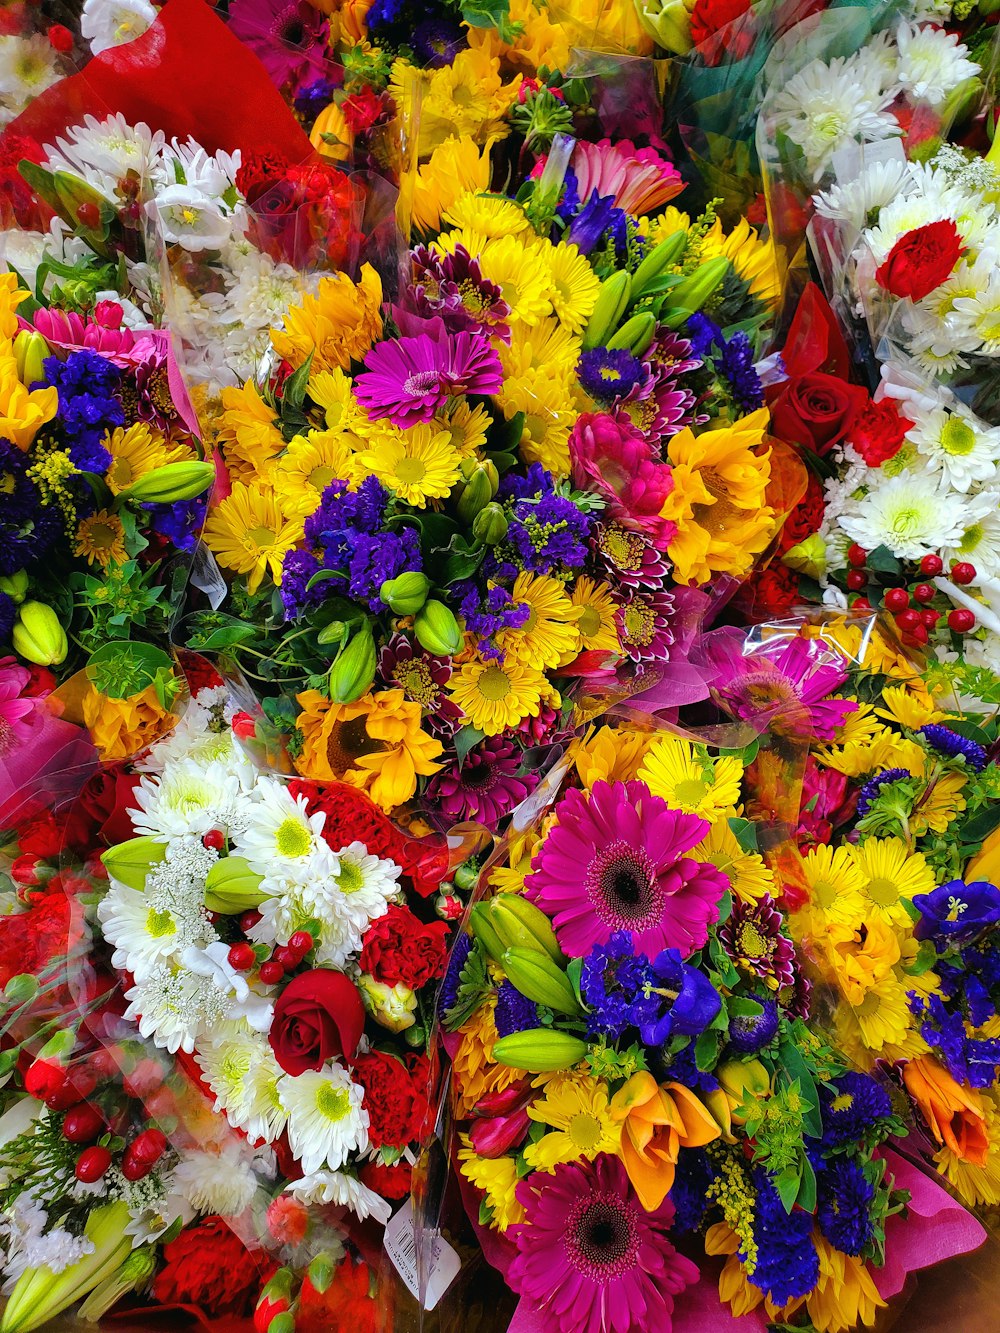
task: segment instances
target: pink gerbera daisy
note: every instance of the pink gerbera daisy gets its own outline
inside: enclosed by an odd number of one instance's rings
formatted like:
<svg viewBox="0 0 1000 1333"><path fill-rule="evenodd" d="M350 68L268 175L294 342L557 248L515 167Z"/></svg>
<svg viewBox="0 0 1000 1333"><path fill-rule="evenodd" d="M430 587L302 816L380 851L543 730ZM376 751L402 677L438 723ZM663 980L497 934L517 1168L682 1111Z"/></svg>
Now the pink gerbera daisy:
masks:
<svg viewBox="0 0 1000 1333"><path fill-rule="evenodd" d="M525 1222L508 1230L519 1249L508 1273L510 1285L547 1319L547 1326L562 1333L652 1333L671 1329L674 1298L699 1278L696 1265L678 1253L668 1236L675 1210L668 1197L655 1212L644 1211L618 1158L603 1154L590 1163L559 1164L552 1173L535 1173L517 1185L517 1197L527 1213Z"/></svg>
<svg viewBox="0 0 1000 1333"><path fill-rule="evenodd" d="M421 421L429 421L450 395L494 394L502 384L502 369L498 354L482 332L460 332L443 338L422 334L379 343L365 357L366 370L355 378L355 394L373 419L388 417L398 427L405 429Z"/></svg>
<svg viewBox="0 0 1000 1333"><path fill-rule="evenodd" d="M612 784L598 780L588 796L576 789L570 790L557 807L558 818L532 863L533 872L526 882L526 895L552 918L561 949L569 956L584 957L595 944L605 944L614 931L631 931L636 950L653 957L665 948L678 948L686 957L706 943L709 925L718 920L720 901L730 882L715 866L684 855L707 834L710 825L698 816L673 810L639 781Z"/></svg>

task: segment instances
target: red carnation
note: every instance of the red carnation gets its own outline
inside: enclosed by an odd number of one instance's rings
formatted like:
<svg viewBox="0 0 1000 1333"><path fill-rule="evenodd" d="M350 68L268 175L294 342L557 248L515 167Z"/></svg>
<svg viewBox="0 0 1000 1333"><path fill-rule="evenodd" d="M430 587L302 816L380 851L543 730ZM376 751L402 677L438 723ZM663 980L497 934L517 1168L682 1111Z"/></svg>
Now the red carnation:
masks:
<svg viewBox="0 0 1000 1333"><path fill-rule="evenodd" d="M61 848L62 838L61 832L51 811L46 810L20 827L17 833L17 842L21 853L44 859L54 858Z"/></svg>
<svg viewBox="0 0 1000 1333"><path fill-rule="evenodd" d="M163 1305L194 1305L209 1315L218 1316L226 1315L245 1316L251 1314L260 1289L277 1267L276 1261L259 1251L250 1251L220 1216L210 1216L184 1230L162 1250L166 1266L155 1278L152 1289L155 1299Z"/></svg>
<svg viewBox="0 0 1000 1333"><path fill-rule="evenodd" d="M700 48L699 53L708 65L715 67L724 57L733 61L745 58L753 47L755 36L753 24L741 24L734 28L729 27L750 12L752 0L697 0L690 16L690 29L692 41Z"/></svg>
<svg viewBox="0 0 1000 1333"><path fill-rule="evenodd" d="M385 1199L403 1199L410 1194L412 1170L409 1164L403 1161L393 1165L382 1165L376 1162L369 1161L362 1166L359 1173L362 1183Z"/></svg>
<svg viewBox="0 0 1000 1333"><path fill-rule="evenodd" d="M353 1079L366 1090L363 1104L370 1117L369 1136L371 1146L401 1148L423 1136L430 1111L428 1098L430 1070L428 1059L423 1055L410 1055L405 1062L380 1050L373 1050L358 1058L353 1068Z"/></svg>
<svg viewBox="0 0 1000 1333"><path fill-rule="evenodd" d="M296 780L289 784L289 791L293 798L306 797L309 814L323 812L326 816L322 835L332 850L337 851L355 841L363 843L370 853L384 859L397 860L397 852L401 837L390 821L364 792L347 784L332 783L322 787L309 782Z"/></svg>
<svg viewBox="0 0 1000 1333"><path fill-rule="evenodd" d="M792 510L783 526L780 536L779 551L782 553L806 539L820 528L825 510L825 501L822 483L811 471L807 477L807 482L805 494Z"/></svg>
<svg viewBox="0 0 1000 1333"><path fill-rule="evenodd" d="M890 398L880 402L870 401L858 415L852 425L849 436L849 442L862 457L869 467L878 467L891 458L899 451L906 433L913 426L913 422L901 416L895 403Z"/></svg>
<svg viewBox="0 0 1000 1333"><path fill-rule="evenodd" d="M899 298L907 297L914 301L921 300L949 277L963 250L962 240L953 221L947 218L906 232L893 246L884 262L876 271L876 279L883 288Z"/></svg>
<svg viewBox="0 0 1000 1333"><path fill-rule="evenodd" d="M385 112L384 101L368 85L359 93L352 94L341 103L340 109L351 132L356 135L370 128Z"/></svg>
<svg viewBox="0 0 1000 1333"><path fill-rule="evenodd" d="M323 1329L325 1333L372 1333L394 1322L389 1304L390 1294L382 1283L376 1295L372 1294L372 1273L363 1260L346 1255L335 1271L331 1284L321 1293L307 1276L302 1283L295 1316L296 1327L311 1330Z"/></svg>
<svg viewBox="0 0 1000 1333"><path fill-rule="evenodd" d="M447 964L447 939L450 927L443 920L424 925L407 907L393 904L389 907L385 915L372 923L365 934L359 964L361 971L390 986L400 983L416 990L444 974Z"/></svg>
<svg viewBox="0 0 1000 1333"><path fill-rule="evenodd" d="M58 890L53 891L33 894L27 911L10 914L3 918L3 928L0 932L0 987L5 986L12 976L27 973L37 976L52 959L73 957L83 937L84 923L83 912L77 900Z"/></svg>

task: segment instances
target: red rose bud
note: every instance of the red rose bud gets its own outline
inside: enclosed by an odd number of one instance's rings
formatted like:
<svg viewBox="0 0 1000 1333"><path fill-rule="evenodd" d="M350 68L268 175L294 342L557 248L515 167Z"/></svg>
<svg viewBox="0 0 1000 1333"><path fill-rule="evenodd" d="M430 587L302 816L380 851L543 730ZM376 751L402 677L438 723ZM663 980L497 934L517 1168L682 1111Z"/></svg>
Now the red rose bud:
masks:
<svg viewBox="0 0 1000 1333"><path fill-rule="evenodd" d="M74 1143L87 1143L98 1137L105 1125L104 1116L90 1103L83 1103L70 1109L65 1115L62 1128L63 1137L68 1141Z"/></svg>
<svg viewBox="0 0 1000 1333"><path fill-rule="evenodd" d="M73 35L69 28L61 24L54 24L48 29L47 36L49 43L53 50L65 54L72 50L74 43Z"/></svg>
<svg viewBox="0 0 1000 1333"><path fill-rule="evenodd" d="M319 1070L327 1060L341 1056L350 1061L355 1054L364 1028L365 1010L358 989L350 979L340 972L316 969L300 974L287 985L277 999L268 1039L279 1065L289 1074L297 1076L308 1070Z"/></svg>
<svg viewBox="0 0 1000 1333"><path fill-rule="evenodd" d="M876 271L876 281L886 290L898 297L919 301L931 293L949 277L963 251L963 243L954 222L950 219L930 223L907 232L893 246L882 265Z"/></svg>
<svg viewBox="0 0 1000 1333"><path fill-rule="evenodd" d="M78 1157L74 1171L76 1178L85 1183L93 1183L102 1178L110 1166L112 1159L111 1153L106 1147L95 1145L84 1150Z"/></svg>
<svg viewBox="0 0 1000 1333"><path fill-rule="evenodd" d="M231 723L234 734L241 739L253 739L256 734L256 722L251 714L241 711L234 715Z"/></svg>
<svg viewBox="0 0 1000 1333"><path fill-rule="evenodd" d="M527 1111L522 1109L507 1116L488 1119L479 1119L473 1122L469 1135L472 1147L479 1156L485 1158L498 1158L506 1154L523 1140L531 1124Z"/></svg>

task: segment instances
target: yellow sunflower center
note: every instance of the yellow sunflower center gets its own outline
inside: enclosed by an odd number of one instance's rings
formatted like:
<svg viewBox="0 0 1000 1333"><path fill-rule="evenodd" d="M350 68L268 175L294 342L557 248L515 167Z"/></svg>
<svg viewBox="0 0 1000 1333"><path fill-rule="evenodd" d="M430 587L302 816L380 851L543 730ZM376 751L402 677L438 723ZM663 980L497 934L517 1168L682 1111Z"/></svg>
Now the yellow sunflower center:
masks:
<svg viewBox="0 0 1000 1333"><path fill-rule="evenodd" d="M577 623L580 634L585 639L591 638L597 634L601 627L601 620L599 612L591 606L586 606Z"/></svg>
<svg viewBox="0 0 1000 1333"><path fill-rule="evenodd" d="M387 748L386 744L368 734L363 716L339 724L332 729L327 741L326 749L328 762L332 771L338 775L342 774L353 766L357 759L365 755L382 751Z"/></svg>
<svg viewBox="0 0 1000 1333"><path fill-rule="evenodd" d="M420 483L426 477L427 471L426 465L422 459L409 456L405 456L399 460L395 470L398 480L404 484L411 485Z"/></svg>
<svg viewBox="0 0 1000 1333"><path fill-rule="evenodd" d="M318 465L312 469L308 475L308 484L317 491L322 492L333 481L337 479L334 468L326 465Z"/></svg>

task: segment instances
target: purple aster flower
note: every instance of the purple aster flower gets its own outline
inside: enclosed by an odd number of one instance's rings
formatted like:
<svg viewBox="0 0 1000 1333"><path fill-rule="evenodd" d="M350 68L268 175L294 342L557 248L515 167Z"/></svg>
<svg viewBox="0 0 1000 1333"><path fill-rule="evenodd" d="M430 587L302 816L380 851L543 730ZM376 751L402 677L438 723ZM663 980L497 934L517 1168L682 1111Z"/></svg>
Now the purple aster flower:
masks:
<svg viewBox="0 0 1000 1333"><path fill-rule="evenodd" d="M26 473L31 461L28 454L6 439L0 439L0 575L10 575L44 557L61 534L63 526L60 511L54 506L43 505L40 492Z"/></svg>
<svg viewBox="0 0 1000 1333"><path fill-rule="evenodd" d="M817 1191L818 1204L816 1218L822 1233L834 1248L853 1257L860 1257L873 1237L874 1231L871 1216L871 1205L875 1195L875 1187L867 1178L860 1164L851 1158L840 1157L835 1159L818 1174Z"/></svg>
<svg viewBox="0 0 1000 1333"><path fill-rule="evenodd" d="M498 1035L502 1038L518 1032L539 1027L538 1011L535 1004L516 989L510 981L505 979L498 988L494 1017Z"/></svg>
<svg viewBox="0 0 1000 1333"><path fill-rule="evenodd" d="M507 323L511 312L499 285L483 277L479 263L463 245L457 245L452 253L442 256L425 246L417 246L411 253L412 282L406 286L401 298L401 308L426 319L439 317L449 332L474 331L501 336L506 342L511 338Z"/></svg>
<svg viewBox="0 0 1000 1333"><path fill-rule="evenodd" d="M763 387L754 367L753 348L746 334L741 331L728 340L720 336L717 340L721 348L720 354L713 359L717 373L728 383L733 400L741 412L748 413L762 406L764 402Z"/></svg>
<svg viewBox="0 0 1000 1333"><path fill-rule="evenodd" d="M450 395L491 394L499 390L503 377L499 356L485 335L479 332L460 332L442 340L426 334L377 343L365 357L366 370L355 378L355 394L373 419L389 418L397 427L406 428L420 421L429 421Z"/></svg>
<svg viewBox="0 0 1000 1333"><path fill-rule="evenodd" d="M959 944L972 938L1000 921L1000 889L987 881L977 881L967 884L960 879L954 879L926 894L914 895L912 902L922 915L914 931L918 939L933 939L945 944Z"/></svg>
<svg viewBox="0 0 1000 1333"><path fill-rule="evenodd" d="M261 61L273 83L280 89L294 80L302 81L323 75L325 63L325 51L329 30L326 18L305 0L232 0L229 9L229 22L231 30Z"/></svg>
<svg viewBox="0 0 1000 1333"><path fill-rule="evenodd" d="M672 623L674 600L673 594L663 589L655 591L636 590L628 600L620 604L616 610L616 623L621 647L632 661L640 663L668 661L674 638Z"/></svg>
<svg viewBox="0 0 1000 1333"><path fill-rule="evenodd" d="M624 589L647 588L661 588L669 575L670 566L665 554L657 550L648 537L615 521L596 523L591 543L591 551L599 576Z"/></svg>
<svg viewBox="0 0 1000 1333"><path fill-rule="evenodd" d="M400 632L393 635L380 652L378 667L380 676L387 685L401 688L406 698L420 704L425 714L425 723L430 730L447 735L452 734L464 716L462 710L444 690L453 673L450 659L433 655L412 642L405 634Z"/></svg>
<svg viewBox="0 0 1000 1333"><path fill-rule="evenodd" d="M902 768L892 768L883 771L872 778L863 786L859 794L857 804L857 813L860 818L865 815L883 787L892 783L910 778L909 770Z"/></svg>
<svg viewBox="0 0 1000 1333"><path fill-rule="evenodd" d="M597 347L582 353L577 366L577 373L580 384L591 397L600 401L610 403L617 399L627 397L638 389L648 388L650 379L648 371L641 360L625 349L609 349L605 347Z"/></svg>
<svg viewBox="0 0 1000 1333"><path fill-rule="evenodd" d="M588 1036L593 1039L603 1035L616 1040L629 1028L638 1026L645 1015L655 1016L659 1003L658 998L650 998L649 993L655 982L649 959L642 955L636 956L632 936L629 931L615 931L605 945L594 945L583 962L580 981L581 994L590 1011L587 1022Z"/></svg>
<svg viewBox="0 0 1000 1333"><path fill-rule="evenodd" d="M822 1141L825 1148L839 1147L857 1141L880 1120L888 1120L892 1113L891 1101L886 1090L869 1075L851 1071L835 1077L831 1080L832 1087L821 1086L819 1090L824 1131Z"/></svg>
<svg viewBox="0 0 1000 1333"><path fill-rule="evenodd" d="M728 1038L730 1049L739 1054L754 1054L771 1043L778 1032L779 1022L778 1006L773 999L755 995L751 997L762 1006L763 1012L757 1016L738 1015L731 1018L729 1023Z"/></svg>
<svg viewBox="0 0 1000 1333"><path fill-rule="evenodd" d="M932 749L947 757L964 757L967 766L978 773L986 766L987 756L985 749L977 743L944 726L937 724L929 724L920 728L918 733L924 737Z"/></svg>
<svg viewBox="0 0 1000 1333"><path fill-rule="evenodd" d="M641 1040L648 1046L661 1046L679 1036L696 1037L708 1028L720 1011L721 999L708 978L698 969L683 962L680 952L675 949L667 949L658 954L651 964L653 983L649 998L653 1005L643 1015L640 1027Z"/></svg>
<svg viewBox="0 0 1000 1333"><path fill-rule="evenodd" d="M446 819L455 823L474 819L492 829L533 791L539 780L538 774L532 772L522 773L521 753L511 740L502 736L488 737L471 749L462 763L457 761L433 777L428 787L428 798Z"/></svg>
<svg viewBox="0 0 1000 1333"><path fill-rule="evenodd" d="M783 919L770 895L764 894L757 902L748 902L734 897L731 914L718 931L719 941L737 968L747 975L772 982L777 990L793 986L795 981L795 953L793 943L781 933Z"/></svg>
<svg viewBox="0 0 1000 1333"><path fill-rule="evenodd" d="M412 47L416 60L425 67L434 69L452 65L457 54L467 46L465 36L454 20L444 16L435 16L417 24L412 33Z"/></svg>
<svg viewBox="0 0 1000 1333"><path fill-rule="evenodd" d="M208 492L191 500L160 504L152 503L141 505L150 514L151 527L179 551L191 552L195 550L208 506Z"/></svg>

